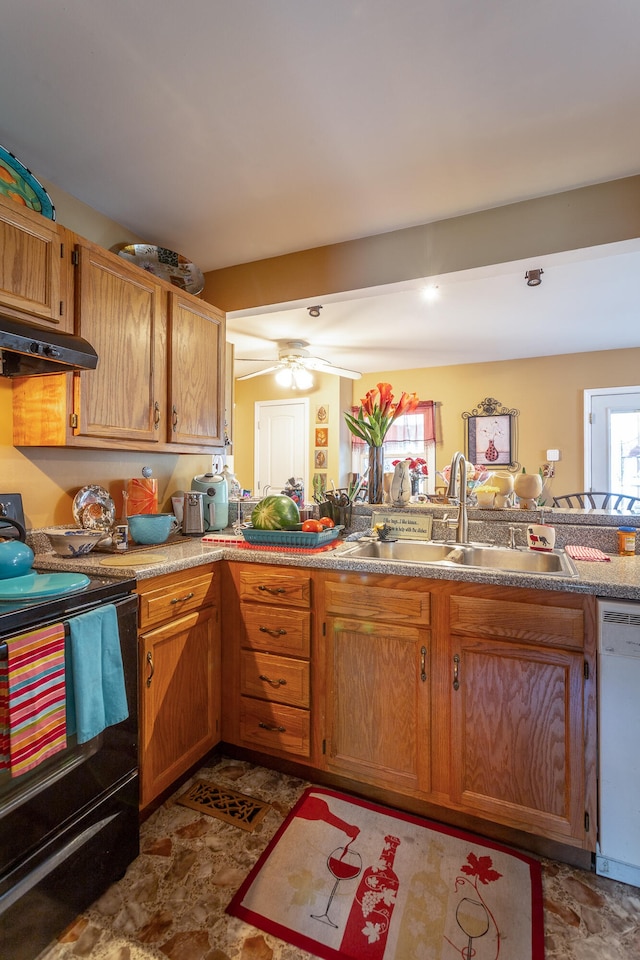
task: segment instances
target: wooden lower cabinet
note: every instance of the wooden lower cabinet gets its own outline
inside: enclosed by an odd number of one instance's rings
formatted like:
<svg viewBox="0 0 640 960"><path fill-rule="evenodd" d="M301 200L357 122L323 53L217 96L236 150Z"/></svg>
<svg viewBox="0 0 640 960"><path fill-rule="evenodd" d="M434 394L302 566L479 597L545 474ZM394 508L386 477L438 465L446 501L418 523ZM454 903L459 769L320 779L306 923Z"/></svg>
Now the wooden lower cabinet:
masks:
<svg viewBox="0 0 640 960"><path fill-rule="evenodd" d="M224 563L223 589L225 618L223 667L225 698L223 717L223 738L228 742L275 756L292 757L308 762L312 755L311 644L311 572L307 570L281 568L263 564Z"/></svg>
<svg viewBox="0 0 640 960"><path fill-rule="evenodd" d="M378 574L314 570L234 562L222 564L225 607L223 666L223 741L277 758L296 759L347 786L366 785L379 800L402 806L402 797L410 798L409 808L441 817L481 827L482 822L588 851L595 851L596 805L595 598L580 594Z"/></svg>
<svg viewBox="0 0 640 960"><path fill-rule="evenodd" d="M449 624L448 663L443 665L444 683L448 677L451 734L449 755L439 761L449 767L450 800L456 807L489 819L558 840L592 848L595 842L595 751L589 723L596 706L593 700L595 679L593 598L531 590L500 590L468 585L448 589L446 598Z"/></svg>
<svg viewBox="0 0 640 960"><path fill-rule="evenodd" d="M431 745L430 714L430 670L429 593L416 591L414 582L399 577L385 585L368 582L370 577L326 578L323 584L324 606L323 629L325 644L325 691L324 762L327 770L358 780L407 793L429 791Z"/></svg>
<svg viewBox="0 0 640 960"><path fill-rule="evenodd" d="M219 573L214 566L205 573L204 568L139 582L140 605L139 661L140 665L140 700L141 808L145 807L216 745L220 738L220 640L218 586Z"/></svg>

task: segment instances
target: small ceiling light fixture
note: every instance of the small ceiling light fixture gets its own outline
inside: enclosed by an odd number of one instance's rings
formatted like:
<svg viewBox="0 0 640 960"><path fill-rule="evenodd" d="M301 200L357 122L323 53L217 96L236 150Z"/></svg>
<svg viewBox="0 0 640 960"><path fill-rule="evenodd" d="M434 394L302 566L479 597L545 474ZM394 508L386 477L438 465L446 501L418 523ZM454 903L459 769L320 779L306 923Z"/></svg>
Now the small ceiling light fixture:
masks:
<svg viewBox="0 0 640 960"><path fill-rule="evenodd" d="M437 284L430 284L423 287L421 291L422 297L426 302L434 302L438 300L440 296L439 288Z"/></svg>
<svg viewBox="0 0 640 960"><path fill-rule="evenodd" d="M544 271L541 267L540 269L535 269L529 270L525 273L525 277L528 286L536 286L540 285L542 281L541 277Z"/></svg>
<svg viewBox="0 0 640 960"><path fill-rule="evenodd" d="M322 309L322 305L313 305L315 306L307 307L307 309L310 317L314 318L318 318Z"/></svg>

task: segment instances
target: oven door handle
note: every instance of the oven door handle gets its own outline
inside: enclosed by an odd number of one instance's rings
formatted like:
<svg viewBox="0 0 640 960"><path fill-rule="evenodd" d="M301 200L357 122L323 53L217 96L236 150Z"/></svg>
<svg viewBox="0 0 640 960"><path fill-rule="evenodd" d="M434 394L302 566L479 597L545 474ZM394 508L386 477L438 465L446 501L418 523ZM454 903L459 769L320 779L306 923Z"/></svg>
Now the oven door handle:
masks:
<svg viewBox="0 0 640 960"><path fill-rule="evenodd" d="M150 687L155 672L155 668L153 660L153 654L150 649L146 654L146 662L149 668L149 672L146 681L146 686Z"/></svg>

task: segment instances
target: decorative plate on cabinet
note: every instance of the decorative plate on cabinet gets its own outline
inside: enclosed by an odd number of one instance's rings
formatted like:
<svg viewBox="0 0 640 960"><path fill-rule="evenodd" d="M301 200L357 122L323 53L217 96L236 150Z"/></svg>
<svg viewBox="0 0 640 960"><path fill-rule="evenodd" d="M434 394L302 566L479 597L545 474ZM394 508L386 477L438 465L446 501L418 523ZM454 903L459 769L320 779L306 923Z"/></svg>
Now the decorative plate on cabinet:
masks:
<svg viewBox="0 0 640 960"><path fill-rule="evenodd" d="M160 278L167 281L191 294L197 295L201 293L205 286L204 276L198 267L183 256L175 252L165 248L148 244L128 244L118 250L118 255Z"/></svg>
<svg viewBox="0 0 640 960"><path fill-rule="evenodd" d="M0 194L22 206L35 211L52 220L56 219L55 210L52 200L43 186L23 164L10 152L0 145Z"/></svg>
<svg viewBox="0 0 640 960"><path fill-rule="evenodd" d="M74 520L85 529L106 530L111 528L115 519L115 506L106 489L98 485L87 485L76 494L72 506Z"/></svg>

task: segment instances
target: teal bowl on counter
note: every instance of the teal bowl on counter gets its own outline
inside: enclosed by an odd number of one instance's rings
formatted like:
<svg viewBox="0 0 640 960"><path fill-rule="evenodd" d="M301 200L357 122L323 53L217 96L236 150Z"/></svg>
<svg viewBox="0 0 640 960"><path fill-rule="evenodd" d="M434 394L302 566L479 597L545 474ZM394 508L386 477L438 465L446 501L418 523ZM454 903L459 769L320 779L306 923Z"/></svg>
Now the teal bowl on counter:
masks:
<svg viewBox="0 0 640 960"><path fill-rule="evenodd" d="M130 534L137 544L144 545L155 545L166 542L170 534L179 530L180 525L173 513L160 513L158 514L141 514L129 516L127 520Z"/></svg>

